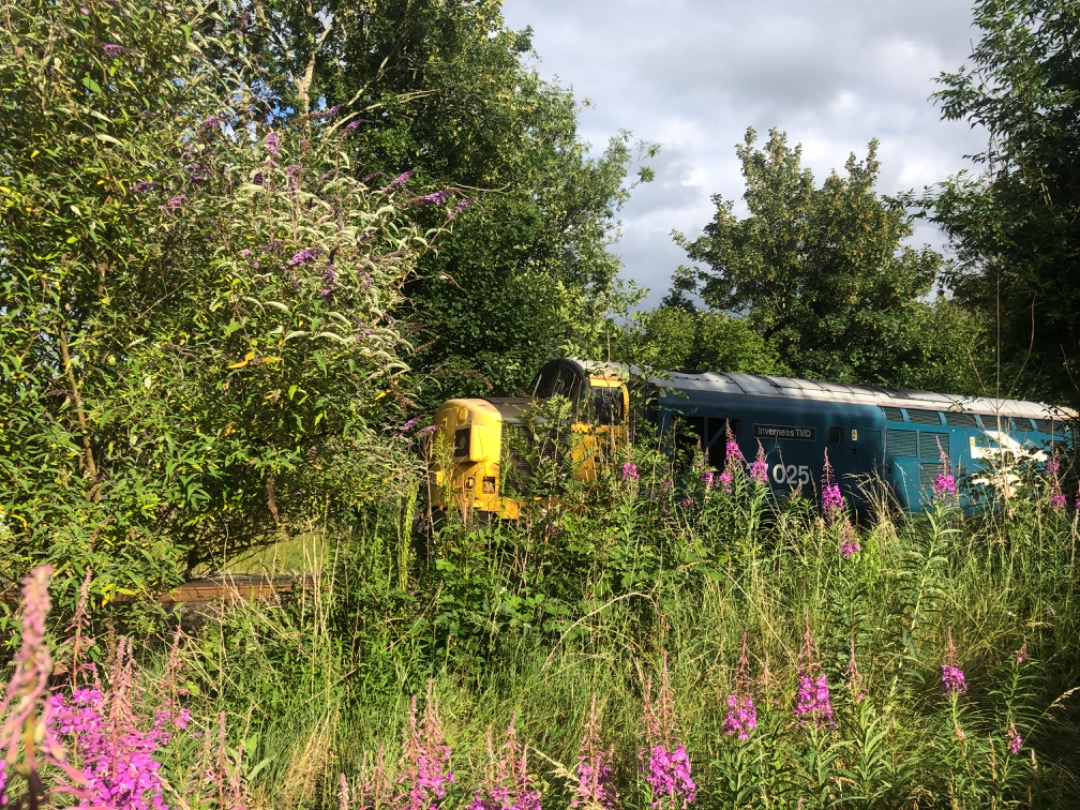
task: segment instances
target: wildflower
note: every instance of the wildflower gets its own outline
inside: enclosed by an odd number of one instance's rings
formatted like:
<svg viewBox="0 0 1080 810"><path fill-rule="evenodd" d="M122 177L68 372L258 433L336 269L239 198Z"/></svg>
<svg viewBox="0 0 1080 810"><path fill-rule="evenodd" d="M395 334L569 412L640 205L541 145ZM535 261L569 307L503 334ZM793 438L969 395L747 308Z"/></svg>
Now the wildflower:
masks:
<svg viewBox="0 0 1080 810"><path fill-rule="evenodd" d="M724 491L729 494L732 492L733 479L734 479L733 473L729 470L726 470L719 475L719 481Z"/></svg>
<svg viewBox="0 0 1080 810"><path fill-rule="evenodd" d="M747 634L744 630L740 655L736 670L734 691L728 695L726 700L728 708L723 725L724 733L742 740L749 739L750 734L756 727L756 708L750 690L749 663L747 653Z"/></svg>
<svg viewBox="0 0 1080 810"><path fill-rule="evenodd" d="M348 123L345 128L345 133L351 133L355 131L359 127L361 122L358 120L353 120Z"/></svg>
<svg viewBox="0 0 1080 810"><path fill-rule="evenodd" d="M1018 732L1014 724L1011 723L1007 731L1008 746L1011 753L1015 755L1018 754L1023 742L1022 737Z"/></svg>
<svg viewBox="0 0 1080 810"><path fill-rule="evenodd" d="M102 46L102 49L107 57L111 58L115 58L122 55L129 49L117 44L108 43Z"/></svg>
<svg viewBox="0 0 1080 810"><path fill-rule="evenodd" d="M273 131L267 134L264 143L264 150L272 157L278 157L280 150L280 146L278 136Z"/></svg>
<svg viewBox="0 0 1080 810"><path fill-rule="evenodd" d="M1018 665L1023 663L1027 659L1028 655L1026 638L1016 654L1016 662Z"/></svg>
<svg viewBox="0 0 1080 810"><path fill-rule="evenodd" d="M187 199L186 195L182 194L174 196L168 200L166 205L162 205L158 206L159 210L169 213L182 207Z"/></svg>
<svg viewBox="0 0 1080 810"><path fill-rule="evenodd" d="M302 250L294 254L287 264L291 267L294 266L302 266L308 264L316 258L320 251L319 247L314 247Z"/></svg>
<svg viewBox="0 0 1080 810"><path fill-rule="evenodd" d="M861 703L866 697L865 691L863 691L863 680L857 665L855 654L855 642L852 636L849 660L847 671L848 678L847 683L848 688L856 703Z"/></svg>
<svg viewBox="0 0 1080 810"><path fill-rule="evenodd" d="M84 6L80 6L80 13L85 16L89 16L90 12L89 8Z"/></svg>
<svg viewBox="0 0 1080 810"><path fill-rule="evenodd" d="M454 775L449 765L451 750L446 744L441 729L438 714L438 704L433 695L433 686L429 683L427 703L421 723L417 722L417 700L413 695L408 721L409 725L403 745L403 772L398 781L404 786L405 792L399 799L399 805L408 810L438 810L440 801L445 797L448 784L454 782Z"/></svg>
<svg viewBox="0 0 1080 810"><path fill-rule="evenodd" d="M447 212L447 219L454 220L463 211L468 207L473 204L474 200L470 199L462 199L454 207L454 208Z"/></svg>
<svg viewBox="0 0 1080 810"><path fill-rule="evenodd" d="M683 806L693 803L696 797L696 787L691 776L691 764L683 744L668 674L666 651L662 659L659 691L654 701L651 677L647 680L645 694L645 717L647 749L639 752L639 760L652 794L651 806L657 808L666 804L679 804Z"/></svg>
<svg viewBox="0 0 1080 810"><path fill-rule="evenodd" d="M807 724L834 726L834 720L829 689L825 673L821 670L816 645L809 624L809 608L805 612L805 628L802 655L803 661L800 669L798 689L794 713L800 725Z"/></svg>
<svg viewBox="0 0 1080 810"><path fill-rule="evenodd" d="M541 810L540 796L528 771L525 747L518 741L513 716L507 731L507 739L498 758L494 753L490 733L487 734L487 748L491 772L487 784L477 790L468 810Z"/></svg>
<svg viewBox="0 0 1080 810"><path fill-rule="evenodd" d="M725 427L725 454L726 464L732 464L745 463L743 455L736 441L729 420Z"/></svg>
<svg viewBox="0 0 1080 810"><path fill-rule="evenodd" d="M244 258L248 258L252 255L252 251L249 249L242 249L240 252L240 256Z"/></svg>
<svg viewBox="0 0 1080 810"><path fill-rule="evenodd" d="M693 503L692 499L689 497L685 497L681 502L681 506L685 508L689 508Z"/></svg>
<svg viewBox="0 0 1080 810"><path fill-rule="evenodd" d="M219 127L224 122L225 118L215 115L210 115L202 122L202 126L208 129L214 129Z"/></svg>
<svg viewBox="0 0 1080 810"><path fill-rule="evenodd" d="M449 189L445 189L434 192L418 197L416 201L432 205L441 205L448 201L453 192Z"/></svg>
<svg viewBox="0 0 1080 810"><path fill-rule="evenodd" d="M416 170L409 170L404 172L390 182L387 186L382 189L383 193L399 189L405 185L414 173Z"/></svg>
<svg viewBox="0 0 1080 810"><path fill-rule="evenodd" d="M256 172L252 179L252 182L254 185L263 186L265 182L265 173L261 171Z"/></svg>
<svg viewBox="0 0 1080 810"><path fill-rule="evenodd" d="M705 484L706 491L712 488L714 481L714 471L707 469L701 473L700 478Z"/></svg>
<svg viewBox="0 0 1080 810"><path fill-rule="evenodd" d="M328 297L332 294L338 283L338 275L332 264L327 266L321 279L326 283L326 287L320 291L320 295L324 298Z"/></svg>
<svg viewBox="0 0 1080 810"><path fill-rule="evenodd" d="M637 480L639 477L639 473L636 465L632 462L627 462L622 465L622 477L624 481Z"/></svg>
<svg viewBox="0 0 1080 810"><path fill-rule="evenodd" d="M957 491L955 477L952 472L950 460L943 450L939 446L939 457L940 469L936 476L933 486L933 492L935 500L941 500L946 501L954 497Z"/></svg>
<svg viewBox="0 0 1080 810"><path fill-rule="evenodd" d="M944 659L941 666L942 674L942 687L946 695L958 695L968 692L964 673L958 666L957 656L950 629L947 635L947 644Z"/></svg>
<svg viewBox="0 0 1080 810"><path fill-rule="evenodd" d="M800 674L795 713L800 723L809 721L815 724L833 725L834 721L829 689L827 683L826 676L823 672L814 677L805 672Z"/></svg>
<svg viewBox="0 0 1080 810"><path fill-rule="evenodd" d="M841 531L841 541L840 548L841 554L844 559L849 559L861 551L861 547L854 528L849 521L845 521Z"/></svg>
<svg viewBox="0 0 1080 810"><path fill-rule="evenodd" d="M578 763L575 770L578 779L573 798L569 806L571 809L580 807L592 810L617 810L617 797L613 783L613 774L609 762L613 754L613 747L605 751L600 747L599 726L596 714L596 696L594 693L579 753Z"/></svg>
<svg viewBox="0 0 1080 810"><path fill-rule="evenodd" d="M767 485L768 481L768 466L764 449L759 440L757 455L751 467L751 479L757 484L763 486Z"/></svg>
<svg viewBox="0 0 1080 810"><path fill-rule="evenodd" d="M839 485L833 481L833 471L826 452L825 461L822 477L822 510L827 520L831 521L838 516L844 507L843 498Z"/></svg>
<svg viewBox="0 0 1080 810"><path fill-rule="evenodd" d="M143 193L151 190L157 186L157 183L150 181L139 181L131 187L132 193Z"/></svg>

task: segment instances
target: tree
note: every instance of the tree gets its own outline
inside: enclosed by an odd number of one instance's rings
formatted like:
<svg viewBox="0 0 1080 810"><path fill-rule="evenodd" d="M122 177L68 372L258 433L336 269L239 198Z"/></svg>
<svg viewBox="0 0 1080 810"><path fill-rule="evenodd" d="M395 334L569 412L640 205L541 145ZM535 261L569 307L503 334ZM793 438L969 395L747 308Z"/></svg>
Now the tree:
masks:
<svg viewBox="0 0 1080 810"><path fill-rule="evenodd" d="M958 265L946 278L958 300L978 311L998 340L996 389L1004 393L1067 401L1080 408L1080 326L1075 315L1080 309L1080 40L1080 4L1072 0L981 0L974 5L975 23L983 32L970 57L970 66L938 77L944 88L934 96L947 120L964 120L989 131L988 147L972 159L984 170L978 177L965 172L941 185L926 204L933 219L945 230L958 254Z"/></svg>
<svg viewBox="0 0 1080 810"><path fill-rule="evenodd" d="M801 167L801 149L788 147L785 134L772 130L764 150L755 149L756 133L751 129L737 150L746 184L745 200L750 216L737 218L731 202L714 195L717 213L702 235L693 241L678 233L674 236L692 261L704 263L705 268L681 268L674 281L678 290L698 293L711 308L743 314L785 366L797 375L844 382L892 384L898 367L918 364L923 351L916 322L926 306L918 299L928 293L941 265L941 257L928 248L917 250L901 244L911 233L910 218L900 205L884 200L873 191L880 167L876 157L877 143L871 141L864 161L849 157L843 178L834 172L818 189L810 171Z"/></svg>
<svg viewBox="0 0 1080 810"><path fill-rule="evenodd" d="M240 60L227 70L212 54L243 51L242 35L208 18L199 4L122 0L84 5L4 2L0 35L0 100L4 122L0 130L0 493L7 574L14 577L38 559L57 560L63 579L94 567L97 587L135 591L174 583L199 561L218 558L275 530L389 496L408 459L381 428L395 416L402 338L392 314L417 257L431 241L409 221L418 201L402 191L403 180L372 186L360 182L339 134L323 122L267 125L254 107L263 77Z"/></svg>
<svg viewBox="0 0 1080 810"><path fill-rule="evenodd" d="M427 375L422 400L429 405L449 394L519 392L560 344L590 330L607 314L596 304L608 295L619 264L607 250L626 191L623 184L632 155L626 136L615 137L601 157L592 157L577 133L577 104L571 93L540 80L523 62L532 54L530 34L506 29L498 0L387 0L376 5L340 0L303 5L285 0L250 0L234 17L250 29L253 52L276 71L267 89L272 108L311 117L333 109L356 154L357 172L390 175L413 170L409 185L417 196L448 191L458 203L472 202L457 218L454 233L423 257L405 292L411 305L400 311L410 322L418 347L410 362Z"/></svg>
<svg viewBox="0 0 1080 810"><path fill-rule="evenodd" d="M641 316L642 331L633 336L630 354L635 364L662 370L685 370L784 375L787 371L761 336L753 330L746 319L733 317L714 310L693 312L677 306L662 306Z"/></svg>

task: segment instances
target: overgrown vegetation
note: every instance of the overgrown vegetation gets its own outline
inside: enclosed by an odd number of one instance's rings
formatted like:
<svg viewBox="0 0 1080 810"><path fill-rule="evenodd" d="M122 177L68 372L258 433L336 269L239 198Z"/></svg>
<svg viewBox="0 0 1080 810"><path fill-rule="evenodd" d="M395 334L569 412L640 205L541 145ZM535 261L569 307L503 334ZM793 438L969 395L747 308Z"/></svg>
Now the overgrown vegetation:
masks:
<svg viewBox="0 0 1080 810"><path fill-rule="evenodd" d="M475 524L466 515L453 518L437 532L430 558L415 558L404 584L397 572L398 549L394 521L358 526L353 536L332 535L316 544L323 560L315 587L276 604L241 605L211 620L173 648L179 703L197 725L212 725L223 711L241 739L249 807L334 806L343 773L351 796L343 806L451 807L468 805L493 780L509 778L496 743L511 723L527 765L518 767L546 807L567 807L579 793L604 789L603 807L1070 807L1080 798L1072 757L1078 744L1074 693L1080 671L1076 595L1078 534L1074 509L1052 502L1049 482L1030 481L1026 495L984 518L965 518L944 490L936 509L918 521L881 513L875 523L854 534L844 507L795 498L776 504L745 462L675 478L659 453L642 452L595 485L568 485L559 501L537 507L518 523ZM411 785L436 791L413 770L422 747L453 777L435 792L410 799ZM160 679L169 644L144 658L142 677ZM434 713L437 699L442 719L408 719L410 694ZM603 761L601 787L587 782L580 758ZM167 768L190 768L198 746L169 758Z"/></svg>

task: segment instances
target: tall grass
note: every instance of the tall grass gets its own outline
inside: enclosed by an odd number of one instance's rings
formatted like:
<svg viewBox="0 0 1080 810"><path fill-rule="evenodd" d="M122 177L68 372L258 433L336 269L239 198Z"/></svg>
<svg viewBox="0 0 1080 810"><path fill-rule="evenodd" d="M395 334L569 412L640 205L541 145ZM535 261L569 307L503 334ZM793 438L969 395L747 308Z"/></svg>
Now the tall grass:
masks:
<svg viewBox="0 0 1080 810"><path fill-rule="evenodd" d="M662 458L643 454L598 483L568 486L512 524L453 515L403 570L402 517L396 506L347 528L327 527L315 587L272 604L234 607L197 631L183 649L188 708L199 718L226 712L237 734L252 807L410 807L418 739L407 722L412 697L432 691L455 779L424 807L511 807L497 764L509 724L527 753L527 774L545 808L609 803L582 797L582 736L593 727L621 808L690 806L687 794L656 794L645 700L666 666L676 732L668 733L665 752L684 746L697 788L691 804L706 807L1080 807L1077 773L1080 668L1076 513L1037 494L976 517L945 501L917 519L880 510L853 534L847 513L826 514L808 498L775 499L740 469L727 482L700 466L676 481ZM748 700L755 707L752 726L729 715Z"/></svg>

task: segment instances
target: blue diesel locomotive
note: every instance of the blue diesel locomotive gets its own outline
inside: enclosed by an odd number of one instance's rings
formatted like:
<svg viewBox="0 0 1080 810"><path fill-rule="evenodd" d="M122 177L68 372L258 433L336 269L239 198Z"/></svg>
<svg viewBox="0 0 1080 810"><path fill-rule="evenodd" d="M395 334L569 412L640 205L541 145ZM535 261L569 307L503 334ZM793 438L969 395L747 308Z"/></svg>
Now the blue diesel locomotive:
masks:
<svg viewBox="0 0 1080 810"><path fill-rule="evenodd" d="M949 472L973 485L964 494L965 502L1015 485L1017 466L1025 462L1045 462L1072 446L1070 429L1077 413L1035 402L955 396L927 392L821 382L771 376L708 372L694 373L675 372L646 379L655 390L647 413L663 435L681 434L696 438L711 465L719 470L725 464L726 432L729 428L745 459L753 459L761 446L766 456L770 485L781 494L800 488L807 497L819 491L826 456L846 494L859 506L863 482L882 481L902 508L915 513L930 504L935 480L948 459ZM627 369L575 360L558 360L545 365L537 379L536 390L551 389L553 379L600 368L627 373Z"/></svg>

